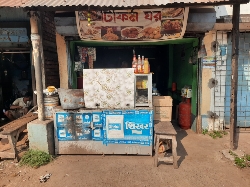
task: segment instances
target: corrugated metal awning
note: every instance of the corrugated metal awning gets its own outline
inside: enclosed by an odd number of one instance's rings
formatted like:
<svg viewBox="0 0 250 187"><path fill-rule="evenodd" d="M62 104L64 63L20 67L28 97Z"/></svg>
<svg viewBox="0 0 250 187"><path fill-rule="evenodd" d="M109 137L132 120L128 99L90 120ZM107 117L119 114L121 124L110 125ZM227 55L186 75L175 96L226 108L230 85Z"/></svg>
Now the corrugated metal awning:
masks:
<svg viewBox="0 0 250 187"><path fill-rule="evenodd" d="M28 0L24 1L26 0L21 1L23 0L0 0L0 7L20 7L24 4L21 2L25 2Z"/></svg>
<svg viewBox="0 0 250 187"><path fill-rule="evenodd" d="M0 6L17 7L30 8L35 7L39 8L43 7L52 8L66 7L64 8L75 7L84 7L88 6L97 7L122 8L136 8L140 7L140 8L152 6L156 7L157 6L175 5L177 6L180 4L185 5L183 4L192 5L202 5L206 4L209 5L222 4L245 3L249 2L249 0L7 0L9 1L4 0L0 0Z"/></svg>

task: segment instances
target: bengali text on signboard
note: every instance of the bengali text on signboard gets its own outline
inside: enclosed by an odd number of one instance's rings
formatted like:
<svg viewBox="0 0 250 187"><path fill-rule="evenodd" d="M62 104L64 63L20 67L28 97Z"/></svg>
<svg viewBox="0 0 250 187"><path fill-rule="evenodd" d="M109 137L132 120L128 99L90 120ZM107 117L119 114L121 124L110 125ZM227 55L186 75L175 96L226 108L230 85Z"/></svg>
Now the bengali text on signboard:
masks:
<svg viewBox="0 0 250 187"><path fill-rule="evenodd" d="M182 38L185 33L188 15L188 8L166 8L162 9L158 9L130 10L122 10L103 12L105 11L76 11L76 19L79 35L82 40L112 41L152 41L169 40L178 39Z"/></svg>

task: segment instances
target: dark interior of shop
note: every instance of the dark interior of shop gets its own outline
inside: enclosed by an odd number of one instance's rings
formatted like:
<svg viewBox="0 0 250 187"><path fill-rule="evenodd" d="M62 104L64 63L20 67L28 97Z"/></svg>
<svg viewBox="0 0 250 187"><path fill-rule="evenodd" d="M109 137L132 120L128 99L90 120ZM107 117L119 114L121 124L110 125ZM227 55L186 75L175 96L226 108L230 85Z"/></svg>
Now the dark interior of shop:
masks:
<svg viewBox="0 0 250 187"><path fill-rule="evenodd" d="M133 50L134 50L137 57L139 56L137 55L143 56L148 59L150 64L151 72L154 72L153 76L152 74L153 79L153 83L156 83L158 88L161 93L166 93L167 91L166 86L163 85L167 85L168 77L166 79L166 72L168 72L168 46L129 46L121 47L123 46L119 47L96 47L96 55L97 57L95 62L94 63L94 68L98 69L105 68L122 68L122 62L126 62L127 63L129 68L132 67Z"/></svg>
<svg viewBox="0 0 250 187"><path fill-rule="evenodd" d="M32 91L31 67L30 60L30 53L15 53L8 52L4 53L1 53L0 66L0 71L1 69L0 76L0 107L1 111L0 113L4 118L2 111L4 110L8 110L10 106L16 98L22 97L27 91Z"/></svg>

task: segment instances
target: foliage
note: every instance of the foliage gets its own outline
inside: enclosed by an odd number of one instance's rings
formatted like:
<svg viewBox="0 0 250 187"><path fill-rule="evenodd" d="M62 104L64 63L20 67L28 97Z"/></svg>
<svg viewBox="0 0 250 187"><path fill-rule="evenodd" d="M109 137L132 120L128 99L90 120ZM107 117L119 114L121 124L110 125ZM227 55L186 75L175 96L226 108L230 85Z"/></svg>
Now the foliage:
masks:
<svg viewBox="0 0 250 187"><path fill-rule="evenodd" d="M250 161L250 155L248 154L246 154L245 157L247 161Z"/></svg>
<svg viewBox="0 0 250 187"><path fill-rule="evenodd" d="M246 167L246 162L244 158L241 158L237 156L235 158L235 163L238 167L242 168Z"/></svg>
<svg viewBox="0 0 250 187"><path fill-rule="evenodd" d="M213 138L214 139L218 138L222 138L224 136L222 135L226 135L229 134L225 131L214 131L216 130L209 132L208 129L203 129L203 130L202 134L206 135L207 134Z"/></svg>
<svg viewBox="0 0 250 187"><path fill-rule="evenodd" d="M240 157L232 151L230 149L229 151L230 155L234 156L234 161L235 165L239 167L239 168L243 168L248 166L249 168L250 166L250 155L248 154L244 155L241 157Z"/></svg>
<svg viewBox="0 0 250 187"><path fill-rule="evenodd" d="M26 165L32 167L37 168L43 165L45 165L52 161L53 159L53 157L47 153L42 151L36 150L32 150L30 149L24 154L20 161L20 166Z"/></svg>
<svg viewBox="0 0 250 187"><path fill-rule="evenodd" d="M229 150L230 155L234 156L235 157L238 155L233 152L234 151Z"/></svg>
<svg viewBox="0 0 250 187"><path fill-rule="evenodd" d="M203 129L202 131L202 135L203 133L204 135L208 133L208 129Z"/></svg>

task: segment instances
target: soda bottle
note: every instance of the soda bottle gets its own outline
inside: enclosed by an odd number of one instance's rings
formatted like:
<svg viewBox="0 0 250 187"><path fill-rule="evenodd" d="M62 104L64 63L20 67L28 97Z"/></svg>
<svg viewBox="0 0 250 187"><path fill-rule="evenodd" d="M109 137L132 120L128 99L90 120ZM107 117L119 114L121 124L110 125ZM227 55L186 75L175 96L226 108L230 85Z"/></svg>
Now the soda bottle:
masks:
<svg viewBox="0 0 250 187"><path fill-rule="evenodd" d="M149 65L148 58L145 58L144 63L144 73L147 74L149 73Z"/></svg>
<svg viewBox="0 0 250 187"><path fill-rule="evenodd" d="M142 65L140 55L138 55L138 60L137 69L137 73L141 73L142 71L141 72L142 68Z"/></svg>
<svg viewBox="0 0 250 187"><path fill-rule="evenodd" d="M141 73L144 73L144 56L142 56L142 60Z"/></svg>
<svg viewBox="0 0 250 187"><path fill-rule="evenodd" d="M134 53L132 64L132 68L134 68L134 73L137 73L137 64L136 55Z"/></svg>

